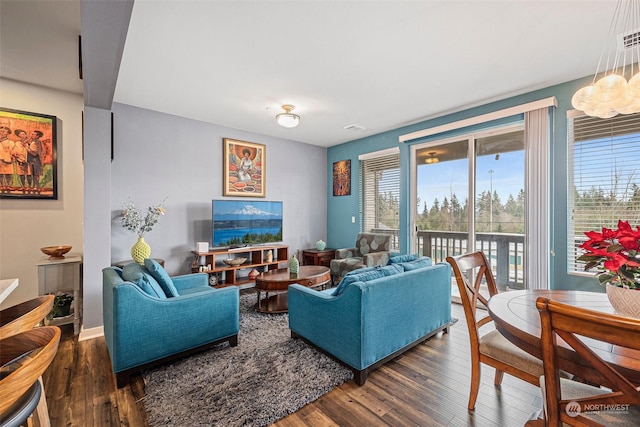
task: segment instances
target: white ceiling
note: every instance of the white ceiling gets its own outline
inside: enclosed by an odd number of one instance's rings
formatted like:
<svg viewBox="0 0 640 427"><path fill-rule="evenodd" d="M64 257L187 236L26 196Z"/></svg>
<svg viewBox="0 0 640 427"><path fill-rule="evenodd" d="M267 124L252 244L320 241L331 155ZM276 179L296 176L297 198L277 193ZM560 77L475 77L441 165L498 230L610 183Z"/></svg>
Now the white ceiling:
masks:
<svg viewBox="0 0 640 427"><path fill-rule="evenodd" d="M564 1L560 0L464 1L177 1L137 0L134 5L113 101L250 131L326 147L396 128L451 112L593 74L607 38L616 1ZM78 78L77 38L80 31L80 0L64 1L0 0L0 73L2 77L80 93L83 85ZM295 104L302 123L295 129L277 127L274 118L283 103ZM343 129L351 123L367 128L362 133Z"/></svg>

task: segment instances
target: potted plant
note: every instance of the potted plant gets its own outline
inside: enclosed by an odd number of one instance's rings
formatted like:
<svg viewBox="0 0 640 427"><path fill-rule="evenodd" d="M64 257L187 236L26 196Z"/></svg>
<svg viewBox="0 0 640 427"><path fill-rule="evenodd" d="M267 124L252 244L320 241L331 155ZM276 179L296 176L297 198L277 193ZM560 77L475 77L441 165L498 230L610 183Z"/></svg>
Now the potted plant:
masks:
<svg viewBox="0 0 640 427"><path fill-rule="evenodd" d="M47 319L50 320L54 318L64 317L70 315L70 308L74 298L73 296L65 293L60 293L55 296L52 310L51 310L47 316Z"/></svg>
<svg viewBox="0 0 640 427"><path fill-rule="evenodd" d="M577 259L586 263L584 270L587 271L595 268L599 283L606 286L606 291L612 305L618 313L634 317L640 317L640 227L632 228L628 221L619 220L617 229L602 228L602 231L589 231L584 234L590 239L580 246L586 252Z"/></svg>
<svg viewBox="0 0 640 427"><path fill-rule="evenodd" d="M129 197L127 202L124 205L121 222L123 227L137 234L138 238L137 242L131 247L131 254L134 261L143 264L145 258L149 258L151 253L151 247L145 242L144 237L145 233L151 231L153 227L158 221L160 216L165 214L164 202L166 197L162 202L155 206L148 207L145 215L135 207L133 200Z"/></svg>

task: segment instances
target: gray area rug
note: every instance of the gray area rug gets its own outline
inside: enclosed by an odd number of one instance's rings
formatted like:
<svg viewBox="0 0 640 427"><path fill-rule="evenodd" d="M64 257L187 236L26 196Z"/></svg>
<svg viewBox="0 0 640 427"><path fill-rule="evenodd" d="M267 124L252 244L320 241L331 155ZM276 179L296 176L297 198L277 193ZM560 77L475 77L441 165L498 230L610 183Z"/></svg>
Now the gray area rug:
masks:
<svg viewBox="0 0 640 427"><path fill-rule="evenodd" d="M290 337L287 314L268 315L255 312L253 305L256 300L255 295L243 295L240 299L240 329L238 346L232 348L225 344L213 349L143 373L145 388L144 402L151 426L169 425L174 426L266 426L297 410L353 377L350 370L301 341Z"/></svg>

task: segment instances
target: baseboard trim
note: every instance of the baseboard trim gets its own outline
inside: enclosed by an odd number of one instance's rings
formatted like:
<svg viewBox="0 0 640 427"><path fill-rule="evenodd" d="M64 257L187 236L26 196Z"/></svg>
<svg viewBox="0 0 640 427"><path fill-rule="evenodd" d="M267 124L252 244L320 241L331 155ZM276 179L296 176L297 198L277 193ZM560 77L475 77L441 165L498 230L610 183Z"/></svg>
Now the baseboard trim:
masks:
<svg viewBox="0 0 640 427"><path fill-rule="evenodd" d="M82 341L97 338L104 336L104 328L105 327L102 326L98 327L87 329L82 328L82 329L77 340Z"/></svg>

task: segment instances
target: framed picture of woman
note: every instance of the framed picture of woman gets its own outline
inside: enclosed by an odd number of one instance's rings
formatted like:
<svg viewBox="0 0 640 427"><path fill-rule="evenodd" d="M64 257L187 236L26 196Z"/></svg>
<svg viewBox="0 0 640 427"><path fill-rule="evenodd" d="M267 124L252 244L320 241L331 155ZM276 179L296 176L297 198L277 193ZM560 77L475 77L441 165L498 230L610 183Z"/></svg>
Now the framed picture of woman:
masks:
<svg viewBox="0 0 640 427"><path fill-rule="evenodd" d="M0 107L0 198L35 199L50 199L57 200L57 129L55 116L9 109Z"/></svg>
<svg viewBox="0 0 640 427"><path fill-rule="evenodd" d="M265 181L266 173L266 145L225 138L223 140L224 151L223 156L223 196L229 196L252 197L265 197L266 191L266 185Z"/></svg>

